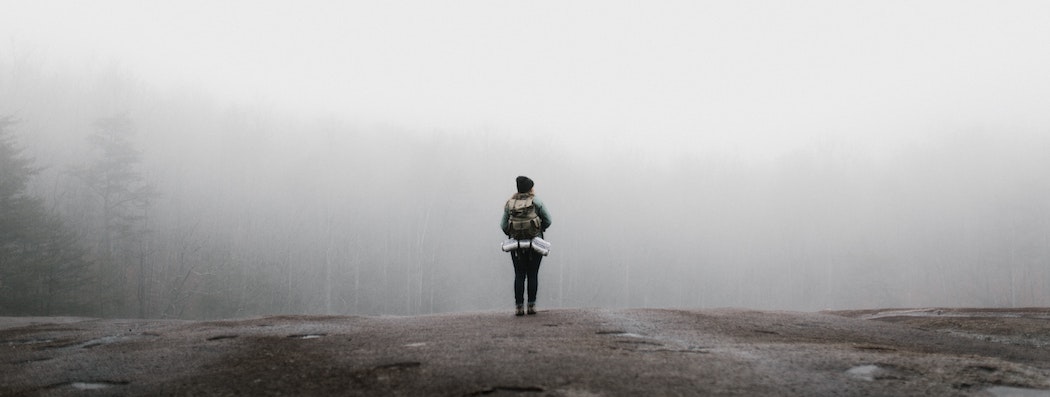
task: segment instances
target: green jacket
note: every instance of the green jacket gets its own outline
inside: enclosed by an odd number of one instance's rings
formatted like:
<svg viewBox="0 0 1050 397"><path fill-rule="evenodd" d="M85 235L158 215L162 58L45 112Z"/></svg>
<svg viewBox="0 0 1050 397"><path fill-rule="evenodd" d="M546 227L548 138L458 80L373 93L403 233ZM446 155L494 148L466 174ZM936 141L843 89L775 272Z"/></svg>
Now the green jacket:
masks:
<svg viewBox="0 0 1050 397"><path fill-rule="evenodd" d="M541 237L543 236L543 232L551 225L551 217L543 202L537 197L533 196L533 205L541 221ZM507 231L509 226L509 219L510 215L505 204L504 209L500 225L500 229L504 232L505 235L509 235Z"/></svg>

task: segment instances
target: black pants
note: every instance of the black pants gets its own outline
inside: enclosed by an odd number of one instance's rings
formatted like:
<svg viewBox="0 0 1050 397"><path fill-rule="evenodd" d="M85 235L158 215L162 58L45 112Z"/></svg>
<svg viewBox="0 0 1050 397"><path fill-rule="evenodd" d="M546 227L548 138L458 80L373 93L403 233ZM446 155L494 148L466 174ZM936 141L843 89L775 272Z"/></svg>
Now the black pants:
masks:
<svg viewBox="0 0 1050 397"><path fill-rule="evenodd" d="M514 288L516 305L523 305L526 279L528 282L528 302L533 305L536 301L538 283L538 273L541 261L543 256L539 253L531 249L521 249L512 251L511 256L515 272Z"/></svg>

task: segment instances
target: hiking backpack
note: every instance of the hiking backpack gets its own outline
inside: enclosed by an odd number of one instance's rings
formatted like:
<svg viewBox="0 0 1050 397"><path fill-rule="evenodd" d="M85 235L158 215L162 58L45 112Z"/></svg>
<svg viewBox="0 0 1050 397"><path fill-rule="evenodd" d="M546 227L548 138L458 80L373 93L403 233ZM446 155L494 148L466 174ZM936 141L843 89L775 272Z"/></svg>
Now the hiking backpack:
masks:
<svg viewBox="0 0 1050 397"><path fill-rule="evenodd" d="M520 240L536 238L541 234L541 220L538 215L535 207L533 203L533 195L525 193L518 193L506 202L506 208L509 215L508 228L507 232L511 238Z"/></svg>

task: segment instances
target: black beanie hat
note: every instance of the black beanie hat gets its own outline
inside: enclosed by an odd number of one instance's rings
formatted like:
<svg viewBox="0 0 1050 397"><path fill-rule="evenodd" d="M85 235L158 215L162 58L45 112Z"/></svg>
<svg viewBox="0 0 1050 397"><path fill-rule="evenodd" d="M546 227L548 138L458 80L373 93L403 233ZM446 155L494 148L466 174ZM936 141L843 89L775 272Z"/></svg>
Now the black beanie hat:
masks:
<svg viewBox="0 0 1050 397"><path fill-rule="evenodd" d="M516 179L517 191L520 193L526 193L530 191L534 186L534 182L530 178L523 176L518 176Z"/></svg>

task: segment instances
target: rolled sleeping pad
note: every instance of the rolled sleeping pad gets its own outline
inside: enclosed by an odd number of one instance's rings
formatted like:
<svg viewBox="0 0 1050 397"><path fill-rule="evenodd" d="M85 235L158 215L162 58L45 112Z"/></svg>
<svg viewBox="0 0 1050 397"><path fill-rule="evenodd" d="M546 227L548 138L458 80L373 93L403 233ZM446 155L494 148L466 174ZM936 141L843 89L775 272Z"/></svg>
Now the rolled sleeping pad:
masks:
<svg viewBox="0 0 1050 397"><path fill-rule="evenodd" d="M509 252L515 250L519 248L519 241L514 239L508 239L503 242L501 247L503 252Z"/></svg>
<svg viewBox="0 0 1050 397"><path fill-rule="evenodd" d="M529 240L522 240L508 239L503 242L501 246L502 251L507 252L519 249L531 248L546 257L549 253L551 245L550 243L538 237Z"/></svg>
<svg viewBox="0 0 1050 397"><path fill-rule="evenodd" d="M547 256L549 253L551 245L550 243L538 237L534 237L529 243L534 250L538 252L544 256Z"/></svg>

